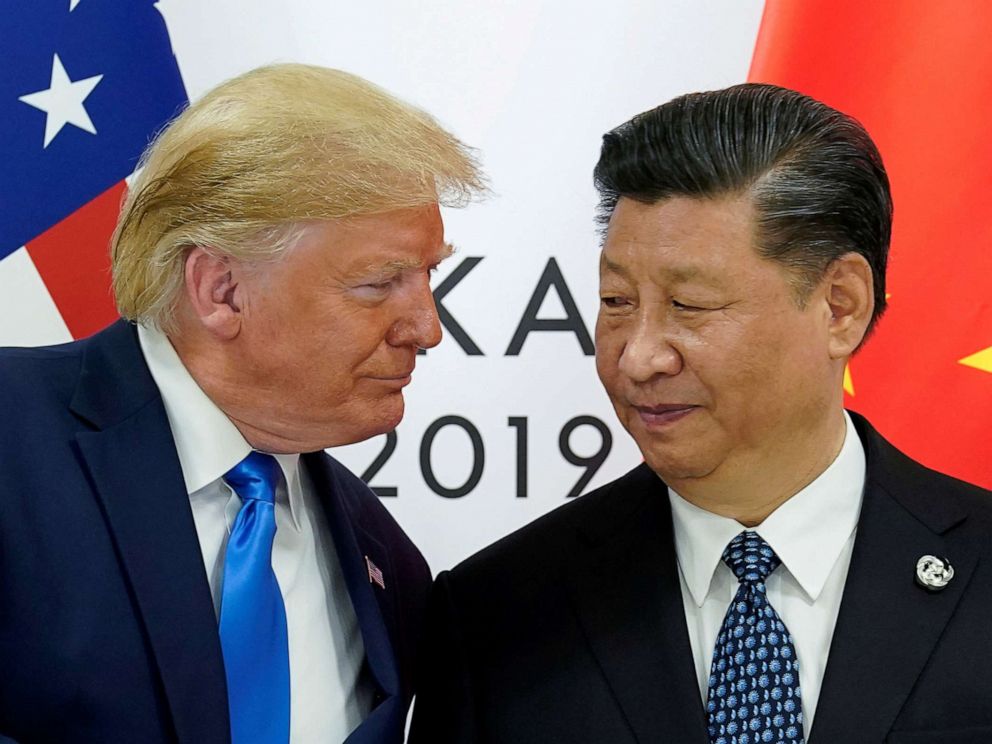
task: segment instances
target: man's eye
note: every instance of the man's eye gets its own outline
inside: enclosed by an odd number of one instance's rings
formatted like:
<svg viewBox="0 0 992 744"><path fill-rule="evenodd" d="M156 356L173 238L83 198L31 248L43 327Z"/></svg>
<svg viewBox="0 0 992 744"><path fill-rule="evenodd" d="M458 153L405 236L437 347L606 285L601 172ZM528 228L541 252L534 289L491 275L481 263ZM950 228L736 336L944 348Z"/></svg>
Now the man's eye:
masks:
<svg viewBox="0 0 992 744"><path fill-rule="evenodd" d="M384 281L365 283L357 286L353 289L357 296L372 300L377 300L385 298L393 287L394 279L382 280Z"/></svg>
<svg viewBox="0 0 992 744"><path fill-rule="evenodd" d="M384 291L392 288L401 277L396 276L389 276L389 277L376 281L371 281L361 285L361 287L376 291Z"/></svg>
<svg viewBox="0 0 992 744"><path fill-rule="evenodd" d="M684 303L677 300L672 300L672 306L677 310L689 312L699 312L707 310L712 308L708 308Z"/></svg>
<svg viewBox="0 0 992 744"><path fill-rule="evenodd" d="M625 297L621 296L604 296L600 298L602 303L605 307L612 308L619 308L629 304L629 300Z"/></svg>

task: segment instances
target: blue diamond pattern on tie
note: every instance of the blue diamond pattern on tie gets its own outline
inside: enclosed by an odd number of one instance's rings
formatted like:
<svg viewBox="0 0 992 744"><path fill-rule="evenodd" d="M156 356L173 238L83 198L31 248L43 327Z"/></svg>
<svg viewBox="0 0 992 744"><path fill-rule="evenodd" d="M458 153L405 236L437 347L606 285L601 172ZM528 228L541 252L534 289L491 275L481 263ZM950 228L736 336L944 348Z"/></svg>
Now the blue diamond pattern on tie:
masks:
<svg viewBox="0 0 992 744"><path fill-rule="evenodd" d="M279 464L271 455L253 451L223 477L243 501L231 530L225 556L219 631L227 680L232 744L288 744L290 729L290 687L287 622L283 598L271 565L271 555L276 526L274 509L275 489L280 476Z"/></svg>
<svg viewBox="0 0 992 744"><path fill-rule="evenodd" d="M804 737L798 662L791 634L767 600L765 580L782 563L770 546L754 531L745 531L734 537L721 556L741 583L728 610L714 649L709 684L707 708L709 737L712 744L762 744L773 742L804 743Z"/></svg>

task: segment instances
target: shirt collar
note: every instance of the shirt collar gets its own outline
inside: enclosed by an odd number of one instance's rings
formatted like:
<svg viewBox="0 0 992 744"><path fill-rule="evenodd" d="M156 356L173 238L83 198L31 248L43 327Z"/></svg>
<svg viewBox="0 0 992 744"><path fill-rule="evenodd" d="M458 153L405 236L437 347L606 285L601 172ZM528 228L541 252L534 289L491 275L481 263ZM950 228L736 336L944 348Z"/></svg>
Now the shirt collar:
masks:
<svg viewBox="0 0 992 744"><path fill-rule="evenodd" d="M865 456L863 446L850 418L845 411L846 430L844 443L837 457L820 476L785 502L754 529L773 549L811 601L816 601L847 540L855 530L860 512L865 478ZM669 487L678 562L695 604L700 608L707 597L713 577L725 548L732 538L746 528L735 520L708 512L688 502Z"/></svg>
<svg viewBox="0 0 992 744"><path fill-rule="evenodd" d="M188 495L192 494L219 479L248 455L253 449L234 424L201 389L185 367L166 335L159 330L138 325L138 339L150 372L161 394L175 443ZM276 459L283 473L287 487L289 505L295 527L299 529L298 513L301 508L301 490L298 473L299 454L275 454Z"/></svg>

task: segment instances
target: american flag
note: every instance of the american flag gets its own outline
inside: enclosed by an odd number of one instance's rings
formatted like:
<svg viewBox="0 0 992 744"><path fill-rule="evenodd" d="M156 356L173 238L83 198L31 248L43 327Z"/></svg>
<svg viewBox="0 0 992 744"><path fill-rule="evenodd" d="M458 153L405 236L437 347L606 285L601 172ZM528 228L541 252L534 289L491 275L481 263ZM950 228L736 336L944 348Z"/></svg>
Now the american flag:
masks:
<svg viewBox="0 0 992 744"><path fill-rule="evenodd" d="M365 556L366 563L370 582L379 586L380 588L385 589L384 577L382 572L371 560L368 556Z"/></svg>
<svg viewBox="0 0 992 744"><path fill-rule="evenodd" d="M27 3L3 2L0 93L0 295L12 296L24 288L7 285L15 274L3 266L32 264L71 336L78 339L99 329L117 317L109 289L109 241L129 176L150 139L188 100L163 19L153 0L114 2L110 0L33 0ZM17 314L19 307L1 304L0 312ZM31 325L31 317L22 317L16 323Z"/></svg>

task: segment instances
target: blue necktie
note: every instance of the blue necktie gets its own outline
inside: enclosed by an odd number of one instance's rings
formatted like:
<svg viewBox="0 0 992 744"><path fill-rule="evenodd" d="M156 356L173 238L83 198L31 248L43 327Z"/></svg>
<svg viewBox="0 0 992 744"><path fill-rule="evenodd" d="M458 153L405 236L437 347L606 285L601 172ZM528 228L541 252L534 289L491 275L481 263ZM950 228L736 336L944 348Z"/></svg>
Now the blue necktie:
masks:
<svg viewBox="0 0 992 744"><path fill-rule="evenodd" d="M782 563L770 546L754 531L745 531L736 536L725 549L722 558L739 580L739 588L728 610L714 649L709 684L707 708L709 737L712 744L764 744L770 742L804 743L804 737L798 662L791 634L767 600L765 579Z"/></svg>
<svg viewBox="0 0 992 744"><path fill-rule="evenodd" d="M271 565L272 546L276 529L274 507L275 488L280 474L278 463L272 456L252 451L223 477L242 500L226 549L220 617L220 636L227 680L232 744L288 744L290 728L290 686L287 623L282 595Z"/></svg>

